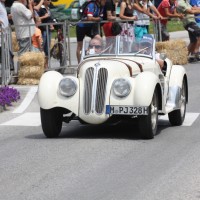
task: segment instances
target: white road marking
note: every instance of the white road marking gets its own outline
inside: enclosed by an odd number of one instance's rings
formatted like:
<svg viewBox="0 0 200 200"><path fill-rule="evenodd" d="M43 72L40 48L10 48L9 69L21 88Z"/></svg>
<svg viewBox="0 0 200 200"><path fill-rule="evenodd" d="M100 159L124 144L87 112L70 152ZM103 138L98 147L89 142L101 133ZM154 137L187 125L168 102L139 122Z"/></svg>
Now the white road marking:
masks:
<svg viewBox="0 0 200 200"><path fill-rule="evenodd" d="M14 110L13 113L23 113L32 101L38 89L38 86L34 87L31 87L26 96L22 102L19 107Z"/></svg>
<svg viewBox="0 0 200 200"><path fill-rule="evenodd" d="M41 124L40 117L40 113L38 112L28 112L26 113L25 113L13 119L1 124L0 125L13 126L40 126Z"/></svg>
<svg viewBox="0 0 200 200"><path fill-rule="evenodd" d="M41 124L40 117L40 113L38 112L27 112L13 119L8 121L1 124L0 125L1 126L5 125L6 126L40 126ZM192 126L192 125L198 117L200 113L186 113L185 119L183 125L181 126ZM170 125L167 114L163 116L159 116L159 120L158 124L163 126Z"/></svg>
<svg viewBox="0 0 200 200"><path fill-rule="evenodd" d="M186 113L184 122L183 122L182 126L191 126L198 117L200 113ZM170 123L168 119L168 115L163 115L165 116L159 116L159 125L170 125Z"/></svg>

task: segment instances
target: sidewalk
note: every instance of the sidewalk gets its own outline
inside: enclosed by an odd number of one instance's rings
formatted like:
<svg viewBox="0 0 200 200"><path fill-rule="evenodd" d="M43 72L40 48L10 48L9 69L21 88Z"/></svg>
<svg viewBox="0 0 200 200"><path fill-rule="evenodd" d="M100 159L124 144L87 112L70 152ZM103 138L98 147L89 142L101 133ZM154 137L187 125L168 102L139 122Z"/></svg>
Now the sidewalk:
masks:
<svg viewBox="0 0 200 200"><path fill-rule="evenodd" d="M170 32L170 39L180 39L186 41L187 45L189 42L189 36L187 31L185 29L184 31Z"/></svg>

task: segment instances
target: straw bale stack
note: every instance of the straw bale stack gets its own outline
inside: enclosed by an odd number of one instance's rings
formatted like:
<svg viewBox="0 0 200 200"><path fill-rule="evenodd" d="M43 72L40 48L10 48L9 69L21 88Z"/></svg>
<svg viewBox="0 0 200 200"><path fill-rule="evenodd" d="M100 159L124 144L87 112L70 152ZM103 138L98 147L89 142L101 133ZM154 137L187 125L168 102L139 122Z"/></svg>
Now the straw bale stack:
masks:
<svg viewBox="0 0 200 200"><path fill-rule="evenodd" d="M161 42L157 42L156 44L156 48L157 52L162 53L166 53L167 57L171 60L173 64L181 64L179 65L187 64L188 62L188 52L186 42L182 40L169 40L171 41Z"/></svg>
<svg viewBox="0 0 200 200"><path fill-rule="evenodd" d="M17 84L24 85L37 85L39 82L40 78L42 75L44 71L44 67L45 59L44 53L38 52L26 52L19 57L19 65L18 80Z"/></svg>
<svg viewBox="0 0 200 200"><path fill-rule="evenodd" d="M39 79L31 78L23 78L19 77L18 80L17 84L22 85L38 85L39 83Z"/></svg>
<svg viewBox="0 0 200 200"><path fill-rule="evenodd" d="M17 43L16 34L15 32L12 32L12 42L13 52L18 52L19 50L18 41Z"/></svg>

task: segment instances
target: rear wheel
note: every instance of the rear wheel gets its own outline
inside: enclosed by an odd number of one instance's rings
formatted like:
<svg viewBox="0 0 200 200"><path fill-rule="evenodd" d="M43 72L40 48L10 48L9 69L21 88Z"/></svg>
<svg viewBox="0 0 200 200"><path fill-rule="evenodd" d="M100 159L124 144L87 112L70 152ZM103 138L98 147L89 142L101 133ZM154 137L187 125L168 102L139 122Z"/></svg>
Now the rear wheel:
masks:
<svg viewBox="0 0 200 200"><path fill-rule="evenodd" d="M169 122L170 120L171 125L176 126L182 125L183 122L185 118L186 108L186 82L184 78L181 91L180 100L180 109L176 110L173 111L168 114Z"/></svg>
<svg viewBox="0 0 200 200"><path fill-rule="evenodd" d="M61 131L62 127L63 115L62 111L58 108L54 108L46 110L41 108L40 109L41 121L42 127L44 134L47 138L53 138L58 137Z"/></svg>
<svg viewBox="0 0 200 200"><path fill-rule="evenodd" d="M65 65L64 52L64 47L62 43L55 43L50 52L50 58L51 68L55 68L53 69L58 68L59 70L59 68L64 66Z"/></svg>
<svg viewBox="0 0 200 200"><path fill-rule="evenodd" d="M157 132L158 116L158 94L156 88L153 95L152 101L149 107L148 108L148 115L142 116L139 117L139 130L142 138L145 139L150 139L154 138L154 134L155 136Z"/></svg>

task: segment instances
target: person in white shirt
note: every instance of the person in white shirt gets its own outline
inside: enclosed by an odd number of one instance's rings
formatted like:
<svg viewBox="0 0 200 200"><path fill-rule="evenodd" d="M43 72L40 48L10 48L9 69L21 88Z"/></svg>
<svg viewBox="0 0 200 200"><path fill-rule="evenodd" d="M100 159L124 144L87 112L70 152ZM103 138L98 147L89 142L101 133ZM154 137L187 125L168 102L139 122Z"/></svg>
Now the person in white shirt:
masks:
<svg viewBox="0 0 200 200"><path fill-rule="evenodd" d="M5 3L5 0L0 0L0 23L2 27L3 28L7 28L9 24L8 19L7 13L6 10L4 3Z"/></svg>
<svg viewBox="0 0 200 200"><path fill-rule="evenodd" d="M16 36L19 46L19 50L18 54L20 55L25 52L30 51L32 46L31 41L31 39L30 39L35 32L35 27L33 17L33 13L32 0L28 0L28 9L26 6L26 0L17 0L12 4L11 9L11 13L13 21L15 28ZM24 25L25 26L20 26L20 25Z"/></svg>
<svg viewBox="0 0 200 200"><path fill-rule="evenodd" d="M2 29L6 29L9 25L8 18L6 10L4 3L5 3L5 0L0 0L0 26L1 24L0 31L0 64L1 62L1 35Z"/></svg>

